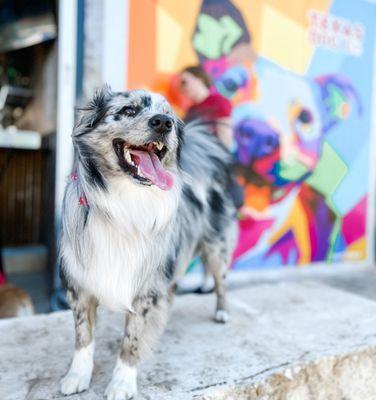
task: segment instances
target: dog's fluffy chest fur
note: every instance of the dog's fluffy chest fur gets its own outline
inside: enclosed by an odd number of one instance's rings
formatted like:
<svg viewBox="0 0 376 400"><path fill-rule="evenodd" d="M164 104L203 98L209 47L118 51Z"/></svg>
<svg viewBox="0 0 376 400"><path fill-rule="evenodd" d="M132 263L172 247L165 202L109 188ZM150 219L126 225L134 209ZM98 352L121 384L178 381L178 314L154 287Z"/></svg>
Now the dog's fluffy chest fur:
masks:
<svg viewBox="0 0 376 400"><path fill-rule="evenodd" d="M147 290L144 285L152 286L154 281L149 279L165 261L164 257L171 243L172 225L176 214L179 185L172 191L165 192L153 187L149 188L141 187L125 182L113 182L106 193L95 193L87 196L90 209L86 218L85 227L81 234L81 247L77 248L70 237L62 237L68 246L64 246L66 264L65 268L67 273L87 291L92 294L103 304L114 310L131 310L133 299L142 290ZM101 204L105 208L95 208L94 204ZM80 265L76 264L80 259Z"/></svg>

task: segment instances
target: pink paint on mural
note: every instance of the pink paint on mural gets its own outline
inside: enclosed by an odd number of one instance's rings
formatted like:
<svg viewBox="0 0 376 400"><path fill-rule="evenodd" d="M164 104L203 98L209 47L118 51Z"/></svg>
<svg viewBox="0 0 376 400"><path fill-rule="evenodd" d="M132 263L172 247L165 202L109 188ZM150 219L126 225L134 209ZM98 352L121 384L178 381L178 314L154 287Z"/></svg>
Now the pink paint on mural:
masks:
<svg viewBox="0 0 376 400"><path fill-rule="evenodd" d="M366 197L363 198L343 219L343 226L342 228L343 234L346 244L350 244L354 242L364 236L366 231L366 219L367 205L367 201Z"/></svg>

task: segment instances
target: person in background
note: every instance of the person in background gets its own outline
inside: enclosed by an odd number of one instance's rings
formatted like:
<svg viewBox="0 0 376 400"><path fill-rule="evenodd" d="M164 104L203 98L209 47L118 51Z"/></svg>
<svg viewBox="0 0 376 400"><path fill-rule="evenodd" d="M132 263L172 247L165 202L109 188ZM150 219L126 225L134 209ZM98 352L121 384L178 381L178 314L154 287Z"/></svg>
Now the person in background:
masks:
<svg viewBox="0 0 376 400"><path fill-rule="evenodd" d="M208 124L209 128L213 134L217 136L218 138L229 151L231 149L233 137L232 138L231 115L232 107L229 100L218 93L212 90L212 84L211 79L201 66L191 66L183 69L180 75L180 90L192 103L185 116L184 121L189 122L198 119Z"/></svg>
<svg viewBox="0 0 376 400"><path fill-rule="evenodd" d="M231 123L231 118L232 106L229 100L214 90L210 76L205 71L200 65L196 66L190 66L183 69L180 74L180 80L179 84L181 92L189 99L192 104L188 109L184 118L185 123L197 120L207 124L208 128L222 143L230 152L233 144L233 135ZM229 187L229 191L238 210L241 208L244 202L244 190L237 182L234 174L232 174Z"/></svg>

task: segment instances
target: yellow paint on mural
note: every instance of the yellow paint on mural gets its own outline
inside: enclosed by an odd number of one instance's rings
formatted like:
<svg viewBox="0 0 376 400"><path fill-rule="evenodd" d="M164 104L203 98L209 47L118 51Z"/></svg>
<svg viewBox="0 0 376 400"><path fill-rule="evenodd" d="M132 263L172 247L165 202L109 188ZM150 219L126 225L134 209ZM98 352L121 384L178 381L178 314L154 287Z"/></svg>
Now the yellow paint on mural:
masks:
<svg viewBox="0 0 376 400"><path fill-rule="evenodd" d="M299 73L304 73L310 60L313 48L309 44L307 38L307 29L308 25L307 10L314 9L325 12L331 4L331 0L260 0L256 1L244 0L231 0L242 14L251 36L253 49L258 53L278 63L283 66ZM175 73L185 66L198 63L197 56L192 46L192 36L196 26L197 17L201 6L202 0L181 1L177 0L154 0L156 4L156 55L157 71L161 73Z"/></svg>
<svg viewBox="0 0 376 400"><path fill-rule="evenodd" d="M175 72L176 59L183 34L183 28L161 7L157 7L156 13L157 25L157 68L159 72L166 73L171 73Z"/></svg>
<svg viewBox="0 0 376 400"><path fill-rule="evenodd" d="M300 25L307 27L308 25L307 11L311 9L322 11L327 11L331 4L332 0L263 0L262 3L267 4L274 9L288 18Z"/></svg>
<svg viewBox="0 0 376 400"><path fill-rule="evenodd" d="M366 258L366 248L367 246L365 237L362 237L348 246L344 255L344 260L348 261L352 261L363 260Z"/></svg>
<svg viewBox="0 0 376 400"><path fill-rule="evenodd" d="M309 264L311 257L311 252L309 230L308 222L306 214L299 198L297 198L294 203L290 213L288 217L280 229L275 232L271 237L269 241L271 246L284 236L287 232L292 231L299 253L299 257L298 264L300 265Z"/></svg>
<svg viewBox="0 0 376 400"><path fill-rule="evenodd" d="M307 35L308 21L307 12L311 9L322 11L328 10L332 0L262 0L251 2L248 0L231 0L241 12L252 38L252 45L255 51L263 56L267 56L271 55L273 61L282 62L281 66L288 68L297 72L304 72L308 65L303 63L309 63L313 48L306 50L306 54L300 62L295 62L291 63L290 58L291 52L299 55L299 51L297 44L303 48L308 45L308 39L302 40ZM286 46L286 39L281 40L284 36L288 36L288 44L292 44L294 47L287 57L281 57L280 53L284 51ZM279 28L281 28L281 20L280 15L284 21L288 21L287 25L293 30L285 34L283 22L282 25L282 30L273 25L277 19L279 23ZM272 16L277 17L265 27L265 8L272 11ZM265 38L265 31L271 27L272 34ZM276 42L284 42L276 49ZM269 43L268 41L271 36L273 40ZM289 63L286 65L283 63L285 60ZM298 64L298 68L293 67Z"/></svg>
<svg viewBox="0 0 376 400"><path fill-rule="evenodd" d="M188 65L195 64L198 62L196 54L192 46L191 38L196 25L196 20L201 4L201 0L191 0L186 2L173 0L158 0L158 9L171 20L180 27L180 33L178 45L174 47L175 55L173 62L174 66L166 70L162 70L158 72L176 72ZM169 57L169 54L173 52L169 46L165 43L162 35L158 35L158 57ZM167 37L167 43L169 42L170 38L175 42L176 38L171 38L175 33L164 26L159 24L157 29L164 32L164 37Z"/></svg>
<svg viewBox="0 0 376 400"><path fill-rule="evenodd" d="M259 48L261 25L261 17L260 19L261 11L261 5L266 1L254 1L252 2L248 0L232 0L233 3L238 9L241 13L244 19L246 25L251 36L252 46L257 52Z"/></svg>
<svg viewBox="0 0 376 400"><path fill-rule="evenodd" d="M269 59L294 72L304 74L309 64L314 47L309 43L307 29L268 5L264 5L262 12L262 30L259 54Z"/></svg>

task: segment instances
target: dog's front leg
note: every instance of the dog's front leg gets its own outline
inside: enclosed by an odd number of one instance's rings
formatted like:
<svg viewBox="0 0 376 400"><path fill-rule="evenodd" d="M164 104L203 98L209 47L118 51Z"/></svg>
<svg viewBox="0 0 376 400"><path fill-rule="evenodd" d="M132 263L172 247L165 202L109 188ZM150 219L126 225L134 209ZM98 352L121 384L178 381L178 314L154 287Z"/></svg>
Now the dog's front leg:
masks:
<svg viewBox="0 0 376 400"><path fill-rule="evenodd" d="M67 292L67 299L71 307L73 314L75 326L75 350L72 362L69 370L65 377L61 380L61 392L66 395L81 392L89 388L93 367L94 344L93 335L93 327L95 322L97 303L95 299L81 292L77 292L70 288Z"/></svg>
<svg viewBox="0 0 376 400"><path fill-rule="evenodd" d="M126 315L126 321L125 334L120 354L117 361L113 374L112 379L105 392L108 400L128 400L137 395L137 366L142 359L150 352L153 344L165 327L168 311L168 298L152 292L147 295L139 298L134 304L135 313Z"/></svg>

